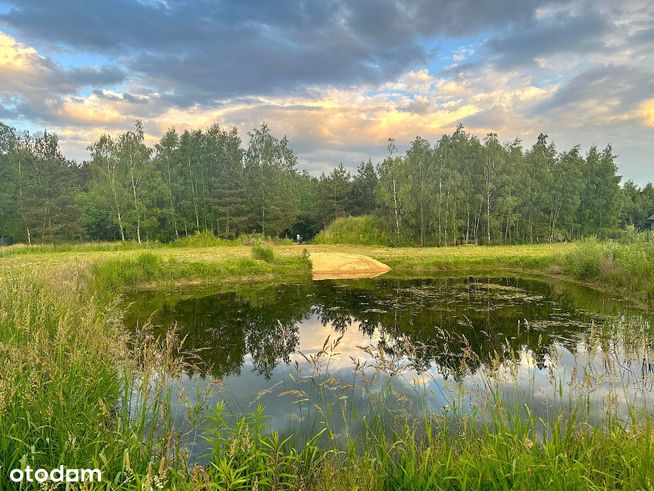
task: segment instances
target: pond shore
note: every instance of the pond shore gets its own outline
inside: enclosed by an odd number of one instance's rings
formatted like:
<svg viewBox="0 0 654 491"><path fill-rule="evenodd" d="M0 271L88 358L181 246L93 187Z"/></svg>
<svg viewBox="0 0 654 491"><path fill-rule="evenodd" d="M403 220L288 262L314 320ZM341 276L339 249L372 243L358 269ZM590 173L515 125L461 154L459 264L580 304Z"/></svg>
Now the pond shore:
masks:
<svg viewBox="0 0 654 491"><path fill-rule="evenodd" d="M384 275L403 278L458 274L524 274L555 277L564 280L579 282L604 291L611 290L625 297L640 297L638 289L621 287L599 278L583 277L571 274L562 267L565 258L579 248L579 244L567 243L503 246L398 247L343 245L270 245L275 259L269 263L253 257L252 248L246 245L207 247L173 247L156 243L135 244L131 243L90 243L79 245L51 246L14 246L0 249L0 271L33 274L48 282L54 281L56 287L69 284L69 277L92 276L94 268L104 263L124 261L126 267L144 253L154 255L163 262L162 268L146 279L131 278L121 285L114 282L113 287L154 289L256 282L307 281L311 279L311 264L302 261L303 256L333 257L334 255L367 256L384 265L373 268L375 274L383 272L386 266L391 269ZM113 278L120 283L121 278Z"/></svg>
<svg viewBox="0 0 654 491"><path fill-rule="evenodd" d="M299 259L305 250L309 254L340 254L368 256L390 267L394 274L417 274L446 272L461 269L506 269L542 271L555 264L556 260L574 248L572 244L553 244L514 246L472 246L433 248L401 248L343 245L308 245L271 245L275 259L272 263L272 268L253 269L249 271L245 268L233 268L226 270L220 278L199 277L195 278L180 278L180 281L199 280L213 281L236 280L250 281L256 278L271 280L276 269L277 276L292 275L298 271L291 268L275 268L286 261ZM232 264L237 260L251 259L260 265L265 262L253 259L251 247L242 245L233 246L176 248L158 244L137 246L111 243L55 247L44 249L40 247L14 246L0 250L0 271L30 271L47 276L51 272L75 266L84 270L104 261L120 259L131 260L143 253L150 253L175 264L189 263L198 264Z"/></svg>

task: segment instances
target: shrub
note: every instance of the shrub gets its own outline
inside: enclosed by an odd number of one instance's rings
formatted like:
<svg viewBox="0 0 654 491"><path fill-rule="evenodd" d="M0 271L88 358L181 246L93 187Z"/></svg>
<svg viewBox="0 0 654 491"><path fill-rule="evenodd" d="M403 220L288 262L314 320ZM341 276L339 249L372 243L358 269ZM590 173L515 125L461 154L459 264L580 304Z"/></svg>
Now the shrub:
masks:
<svg viewBox="0 0 654 491"><path fill-rule="evenodd" d="M606 264L609 259L609 248L607 244L600 242L595 238L591 238L579 243L575 250L568 254L564 259L564 266L567 272L580 279L591 279L597 277L602 271L602 264Z"/></svg>
<svg viewBox="0 0 654 491"><path fill-rule="evenodd" d="M260 245L253 245L252 250L252 256L256 259L262 260L267 263L272 263L274 259L274 253L272 248L266 246Z"/></svg>
<svg viewBox="0 0 654 491"><path fill-rule="evenodd" d="M633 292L642 292L649 296L654 298L654 244L651 240L651 234L641 234L630 237L628 243L602 242L594 238L588 239L579 243L574 250L563 257L562 264L566 272L572 276L580 279L599 281L605 284L623 288L628 288Z"/></svg>

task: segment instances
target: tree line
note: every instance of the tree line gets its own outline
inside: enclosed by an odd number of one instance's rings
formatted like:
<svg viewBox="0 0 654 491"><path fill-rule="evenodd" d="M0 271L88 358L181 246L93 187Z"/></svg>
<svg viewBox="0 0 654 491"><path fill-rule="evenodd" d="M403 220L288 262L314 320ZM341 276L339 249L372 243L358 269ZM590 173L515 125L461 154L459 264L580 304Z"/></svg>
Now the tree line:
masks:
<svg viewBox="0 0 654 491"><path fill-rule="evenodd" d="M203 230L229 239L245 233L260 233L267 236L313 236L339 216L374 215L397 243L436 245L471 243L515 243L569 240L596 234L609 234L622 227L647 228L646 218L654 212L654 186L639 187L629 180L621 186L611 145L601 150L593 147L584 155L578 146L560 153L544 133L528 149L518 140L503 144L493 132L481 140L460 127L432 143L418 136L402 154L390 138L387 157L378 163L362 162L353 175L341 163L318 178L298 168L298 159L287 138L275 138L266 123L250 131L245 145L236 130L215 125L205 130L167 131L153 148L146 146L142 124L138 121L133 128L117 136L103 135L89 147L90 159L79 164L63 156L56 133L32 135L0 123L0 236L31 244L97 240L170 241Z"/></svg>

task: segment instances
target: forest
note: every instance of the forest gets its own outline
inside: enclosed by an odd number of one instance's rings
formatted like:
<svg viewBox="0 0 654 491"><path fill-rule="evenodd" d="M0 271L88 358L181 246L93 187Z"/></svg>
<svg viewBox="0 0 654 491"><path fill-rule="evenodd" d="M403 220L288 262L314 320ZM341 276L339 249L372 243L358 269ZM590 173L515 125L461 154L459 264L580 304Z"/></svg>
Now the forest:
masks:
<svg viewBox="0 0 654 491"><path fill-rule="evenodd" d="M171 241L203 230L228 239L250 232L273 237L313 237L337 217L373 215L395 244L428 245L531 243L571 240L595 235L607 238L624 228L647 229L647 217L654 212L654 188L651 183L641 187L617 175L616 156L609 144L602 151L593 146L584 154L579 146L561 151L542 133L530 148L517 139L504 144L493 132L481 140L461 127L433 142L417 136L401 154L392 138L388 140L387 155L380 163L362 162L353 175L341 164L317 177L302 169L287 137L277 138L265 123L248 133L246 144L236 130L215 125L204 130L184 131L168 130L153 148L146 146L142 122L136 122L134 128L117 136L103 135L89 147L90 159L80 163L67 159L62 153L56 133L49 132L33 135L0 123L0 236L6 242L20 242L32 244L89 241Z"/></svg>

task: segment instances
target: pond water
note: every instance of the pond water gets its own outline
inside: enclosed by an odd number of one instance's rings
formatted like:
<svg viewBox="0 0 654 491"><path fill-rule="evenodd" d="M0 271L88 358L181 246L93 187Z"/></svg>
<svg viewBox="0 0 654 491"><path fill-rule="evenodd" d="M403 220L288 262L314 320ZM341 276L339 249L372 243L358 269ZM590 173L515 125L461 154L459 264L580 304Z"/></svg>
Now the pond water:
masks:
<svg viewBox="0 0 654 491"><path fill-rule="evenodd" d="M183 431L194 456L200 458L208 447L191 421L200 414L208 414L218 401L224 401L232 414L247 414L262 404L270 428L285 434L311 435L327 423L337 433L357 432L363 417L381 400L387 410L409 412L427 409L444 414L474 412L483 398L497 397L523 405L543 417L580 398L598 415L611 411L626 414L628 406L648 410L654 380L652 350L654 343L647 318L618 300L584 287L561 282L514 278L383 279L323 281L304 284L252 285L229 291L142 292L130 298L124 321L132 329L147 323L157 337L175 328L183 344L177 355L184 364L184 372L173 382L180 396L174 402L175 424Z"/></svg>

